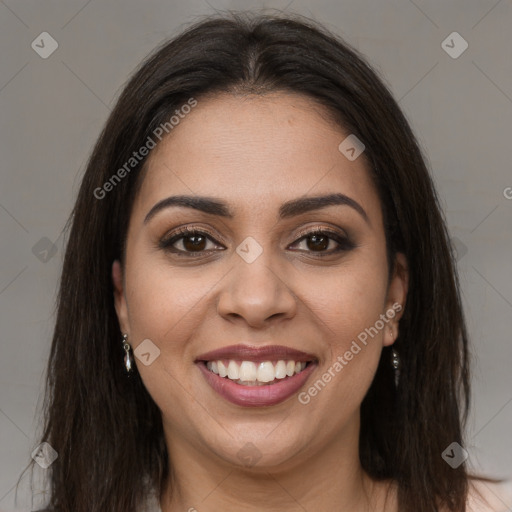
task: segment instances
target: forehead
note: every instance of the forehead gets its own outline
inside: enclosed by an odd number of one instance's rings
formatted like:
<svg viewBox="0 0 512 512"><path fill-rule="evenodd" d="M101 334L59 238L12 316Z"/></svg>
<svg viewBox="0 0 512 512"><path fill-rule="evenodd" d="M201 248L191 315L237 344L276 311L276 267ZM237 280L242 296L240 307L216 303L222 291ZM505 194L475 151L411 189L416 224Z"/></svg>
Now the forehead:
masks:
<svg viewBox="0 0 512 512"><path fill-rule="evenodd" d="M263 213L269 206L302 196L338 192L351 196L361 204L371 217L380 217L380 207L377 194L366 167L364 155L351 162L337 147L349 134L330 120L325 108L310 99L300 95L287 93L274 93L261 96L222 95L198 100L197 106L181 118L179 122L153 151L146 162L146 172L134 208L148 208L157 201L174 194L193 194L219 197L230 203L235 211L249 210Z"/></svg>

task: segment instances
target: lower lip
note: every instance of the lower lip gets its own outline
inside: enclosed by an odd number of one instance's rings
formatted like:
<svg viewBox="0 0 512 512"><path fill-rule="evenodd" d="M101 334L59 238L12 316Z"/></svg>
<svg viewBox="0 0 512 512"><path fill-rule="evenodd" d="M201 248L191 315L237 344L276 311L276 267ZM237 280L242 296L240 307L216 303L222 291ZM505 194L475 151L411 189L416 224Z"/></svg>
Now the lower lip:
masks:
<svg viewBox="0 0 512 512"><path fill-rule="evenodd" d="M241 385L227 378L218 375L208 370L204 362L199 362L198 365L210 386L219 394L229 401L239 406L252 407L261 407L275 405L287 399L299 390L305 383L318 364L312 362L302 371L294 376L283 379L275 383L261 386L249 386Z"/></svg>

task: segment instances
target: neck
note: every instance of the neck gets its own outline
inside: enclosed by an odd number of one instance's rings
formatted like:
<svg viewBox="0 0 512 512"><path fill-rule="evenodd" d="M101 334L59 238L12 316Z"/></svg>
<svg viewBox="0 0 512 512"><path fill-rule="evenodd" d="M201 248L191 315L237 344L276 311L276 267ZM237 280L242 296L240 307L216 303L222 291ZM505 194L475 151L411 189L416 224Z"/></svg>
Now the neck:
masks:
<svg viewBox="0 0 512 512"><path fill-rule="evenodd" d="M302 510L331 510L356 512L366 512L372 510L384 510L384 492L388 484L374 483L363 470L359 462L358 445L359 422L355 421L342 435L338 435L319 449L318 445L307 454L298 455L279 465L264 466L257 463L252 467L241 467L214 456L204 448L200 449L175 435L166 435L168 448L172 463L172 475L161 497L162 512L172 512L183 511L212 512L220 510L242 510L246 512L259 512L263 509L269 512L282 512Z"/></svg>

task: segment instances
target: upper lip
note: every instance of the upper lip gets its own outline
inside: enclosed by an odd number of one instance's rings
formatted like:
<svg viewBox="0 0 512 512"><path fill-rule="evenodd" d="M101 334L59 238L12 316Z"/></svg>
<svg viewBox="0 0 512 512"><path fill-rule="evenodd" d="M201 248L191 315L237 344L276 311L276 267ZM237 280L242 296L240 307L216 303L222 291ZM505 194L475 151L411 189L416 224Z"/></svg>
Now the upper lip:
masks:
<svg viewBox="0 0 512 512"><path fill-rule="evenodd" d="M289 347L278 345L270 345L257 347L241 344L224 347L202 354L196 358L196 362L203 361L211 361L228 359L254 361L255 362L286 360L292 360L298 362L305 362L317 360L315 356Z"/></svg>

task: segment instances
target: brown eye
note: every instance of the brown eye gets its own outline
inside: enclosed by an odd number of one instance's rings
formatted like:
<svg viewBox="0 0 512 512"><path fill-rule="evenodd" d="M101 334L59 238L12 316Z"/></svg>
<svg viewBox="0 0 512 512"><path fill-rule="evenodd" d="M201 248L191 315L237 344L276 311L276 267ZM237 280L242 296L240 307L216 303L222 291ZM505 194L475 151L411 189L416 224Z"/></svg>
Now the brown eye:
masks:
<svg viewBox="0 0 512 512"><path fill-rule="evenodd" d="M322 256L349 250L355 248L355 244L346 237L340 234L326 230L315 230L305 234L292 245L297 245L301 244L305 245L305 249L298 248L298 250L303 250L306 252L318 253L318 256Z"/></svg>
<svg viewBox="0 0 512 512"><path fill-rule="evenodd" d="M329 245L330 238L324 235L314 234L307 237L307 247L312 250L315 251L321 250L320 251L327 249Z"/></svg>
<svg viewBox="0 0 512 512"><path fill-rule="evenodd" d="M196 230L188 228L185 228L159 242L159 247L164 250L174 253L182 253L185 255L188 253L194 253L199 254L217 249L224 249L209 234Z"/></svg>
<svg viewBox="0 0 512 512"><path fill-rule="evenodd" d="M205 249L206 245L207 237L200 235L194 235L182 237L183 245L187 251L200 251Z"/></svg>

